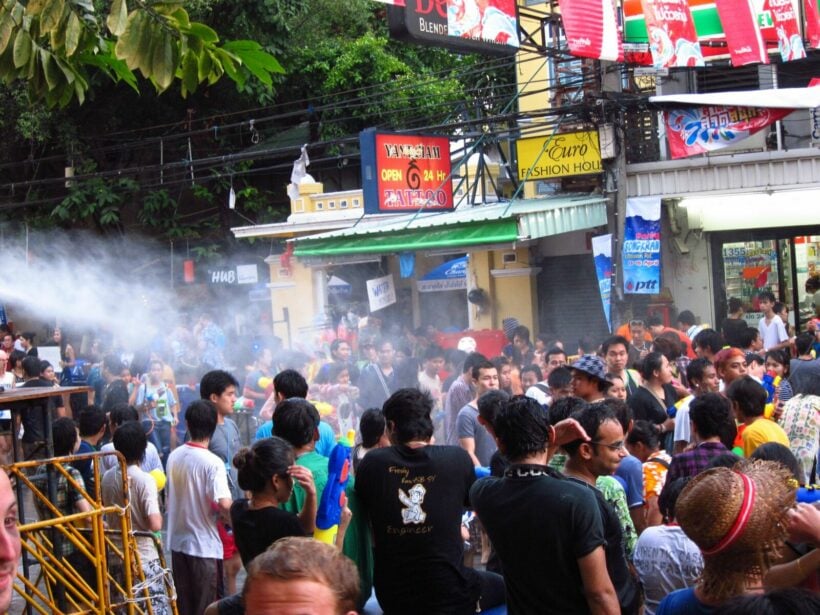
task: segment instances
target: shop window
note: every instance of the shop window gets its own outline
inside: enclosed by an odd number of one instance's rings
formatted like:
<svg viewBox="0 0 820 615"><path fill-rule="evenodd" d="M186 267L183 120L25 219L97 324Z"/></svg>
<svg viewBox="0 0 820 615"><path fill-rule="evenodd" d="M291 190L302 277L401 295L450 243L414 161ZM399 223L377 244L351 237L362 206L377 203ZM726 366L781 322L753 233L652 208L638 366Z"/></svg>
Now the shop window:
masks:
<svg viewBox="0 0 820 615"><path fill-rule="evenodd" d="M324 208L324 203L321 201L317 201L315 207L316 211L325 209Z"/></svg>
<svg viewBox="0 0 820 615"><path fill-rule="evenodd" d="M336 208L336 204L335 201L329 201L328 204L328 209L334 209Z"/></svg>
<svg viewBox="0 0 820 615"><path fill-rule="evenodd" d="M359 198L355 198L351 201L353 202L353 206L354 208L358 208L362 205L360 205L360 200Z"/></svg>
<svg viewBox="0 0 820 615"><path fill-rule="evenodd" d="M340 203L340 209L346 209L348 208L348 204L347 200L341 200Z"/></svg>

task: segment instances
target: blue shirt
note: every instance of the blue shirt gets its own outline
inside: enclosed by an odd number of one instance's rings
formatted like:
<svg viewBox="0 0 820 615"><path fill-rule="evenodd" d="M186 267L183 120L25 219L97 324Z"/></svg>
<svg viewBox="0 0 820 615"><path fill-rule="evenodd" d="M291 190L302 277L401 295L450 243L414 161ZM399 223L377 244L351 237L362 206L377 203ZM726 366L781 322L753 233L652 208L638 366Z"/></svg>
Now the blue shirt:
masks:
<svg viewBox="0 0 820 615"><path fill-rule="evenodd" d="M627 505L630 509L644 504L643 493L644 493L643 470L641 461L632 455L628 455L621 460L615 474L616 478L621 479L625 489Z"/></svg>
<svg viewBox="0 0 820 615"><path fill-rule="evenodd" d="M319 421L319 440L316 442L315 451L325 457L329 457L331 451L337 442L332 428L326 422ZM273 435L273 421L268 421L259 427L255 435L254 441L270 437Z"/></svg>
<svg viewBox="0 0 820 615"><path fill-rule="evenodd" d="M687 588L674 591L666 596L660 603L657 610L655 611L655 615L711 615L715 612L715 608L702 604L695 595L694 588Z"/></svg>

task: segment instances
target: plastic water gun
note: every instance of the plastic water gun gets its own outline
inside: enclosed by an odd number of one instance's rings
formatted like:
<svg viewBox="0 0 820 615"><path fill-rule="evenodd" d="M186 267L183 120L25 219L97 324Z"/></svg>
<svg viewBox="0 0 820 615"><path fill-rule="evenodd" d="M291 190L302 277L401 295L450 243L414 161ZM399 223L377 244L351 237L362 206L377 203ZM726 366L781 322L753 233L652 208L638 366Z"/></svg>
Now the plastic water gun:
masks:
<svg viewBox="0 0 820 615"><path fill-rule="evenodd" d="M316 408L321 418L322 417L327 417L333 414L335 410L334 406L328 402L313 400L310 401Z"/></svg>
<svg viewBox="0 0 820 615"><path fill-rule="evenodd" d="M342 511L347 501L345 491L349 478L352 445L355 435L355 430L349 430L345 436L341 438L331 451L328 464L328 481L322 493L318 508L314 538L331 545L335 544Z"/></svg>
<svg viewBox="0 0 820 615"><path fill-rule="evenodd" d="M270 396L273 392L273 378L263 376L258 379L257 384L258 388L265 392L266 396Z"/></svg>
<svg viewBox="0 0 820 615"><path fill-rule="evenodd" d="M763 375L762 384L767 393L766 404L764 410L764 414L765 418L772 419L775 410L776 402L776 393L781 381L781 377L770 371Z"/></svg>
<svg viewBox="0 0 820 615"><path fill-rule="evenodd" d="M814 485L806 485L798 488L796 496L796 501L799 503L811 503L820 502L820 485L816 484Z"/></svg>
<svg viewBox="0 0 820 615"><path fill-rule="evenodd" d="M235 412L252 411L255 407L253 400L241 396L236 399L233 408Z"/></svg>
<svg viewBox="0 0 820 615"><path fill-rule="evenodd" d="M474 470L477 479L483 478L489 476L490 476L491 472L490 468L485 466L475 466Z"/></svg>

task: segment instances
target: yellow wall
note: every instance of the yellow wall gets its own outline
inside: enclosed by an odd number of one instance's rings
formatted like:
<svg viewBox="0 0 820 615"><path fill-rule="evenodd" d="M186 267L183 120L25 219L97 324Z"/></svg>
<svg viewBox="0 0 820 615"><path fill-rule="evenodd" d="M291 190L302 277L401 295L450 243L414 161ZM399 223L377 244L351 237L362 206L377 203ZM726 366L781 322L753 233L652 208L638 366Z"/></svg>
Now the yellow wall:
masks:
<svg viewBox="0 0 820 615"><path fill-rule="evenodd" d="M484 311L471 304L467 307L472 311L472 328L477 329L501 329L503 318L514 317L523 325L527 326L533 333L537 331L538 316L536 294L536 281L534 276L527 273L515 276L492 275L492 270L504 270L525 269L530 267L528 248L517 248L516 253L516 263L503 264L503 254L511 252L507 250L481 251L471 252L469 262L468 287L484 289L490 298L490 304Z"/></svg>
<svg viewBox="0 0 820 615"><path fill-rule="evenodd" d="M299 331L312 326L314 317L320 304L316 299L311 268L304 266L296 258L291 258L290 276L280 265L278 256L273 256L269 262L271 278L271 294L272 316L274 321L279 321L283 319L283 308L287 308L289 312L291 334L293 338L291 342L295 341L299 335ZM289 344L287 326L284 322L273 325L273 333L282 339L285 345Z"/></svg>

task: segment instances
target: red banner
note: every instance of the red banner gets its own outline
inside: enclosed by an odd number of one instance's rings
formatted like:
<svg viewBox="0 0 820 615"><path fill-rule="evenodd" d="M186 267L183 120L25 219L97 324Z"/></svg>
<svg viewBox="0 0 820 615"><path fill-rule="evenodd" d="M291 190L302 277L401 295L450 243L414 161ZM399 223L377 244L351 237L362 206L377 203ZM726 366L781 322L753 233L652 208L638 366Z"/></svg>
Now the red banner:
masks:
<svg viewBox="0 0 820 615"><path fill-rule="evenodd" d="M816 0L803 0L803 4L806 24L806 37L811 48L820 48L820 11Z"/></svg>
<svg viewBox="0 0 820 615"><path fill-rule="evenodd" d="M574 56L613 61L623 62L623 48L620 30L618 26L613 0L558 0L564 28L570 52Z"/></svg>
<svg viewBox="0 0 820 615"><path fill-rule="evenodd" d="M757 15L749 0L714 0L724 29L733 66L741 66L754 63L769 63L766 47L760 32Z"/></svg>
<svg viewBox="0 0 820 615"><path fill-rule="evenodd" d="M768 10L771 16L774 27L777 33L778 49L784 62L806 58L806 54L801 35L797 13L791 0L767 0L764 4L764 10Z"/></svg>
<svg viewBox="0 0 820 615"><path fill-rule="evenodd" d="M793 112L793 109L711 106L704 106L671 110L665 113L666 131L671 157L675 159L706 153L732 145L756 133Z"/></svg>
<svg viewBox="0 0 820 615"><path fill-rule="evenodd" d="M691 13L687 0L641 0L642 9L644 13L653 65L657 68L703 66L704 62Z"/></svg>

